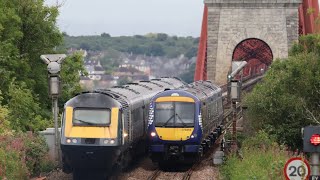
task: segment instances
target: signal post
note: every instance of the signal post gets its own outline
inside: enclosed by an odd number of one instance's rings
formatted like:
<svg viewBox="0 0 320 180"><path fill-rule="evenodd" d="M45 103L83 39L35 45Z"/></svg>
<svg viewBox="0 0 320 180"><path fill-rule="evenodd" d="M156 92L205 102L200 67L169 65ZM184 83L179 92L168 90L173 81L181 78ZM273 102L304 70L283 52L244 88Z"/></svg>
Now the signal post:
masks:
<svg viewBox="0 0 320 180"><path fill-rule="evenodd" d="M232 147L235 151L237 148L237 137L236 132L237 134L237 129L236 131L238 117L237 116L237 102L240 102L241 100L241 96L240 98L241 93L242 79L242 74L243 69L247 64L247 62L245 61L233 61L232 63L231 72L228 76L228 96L232 104L233 124L232 122L233 127L232 134ZM236 78L237 75L241 77L240 78Z"/></svg>
<svg viewBox="0 0 320 180"><path fill-rule="evenodd" d="M60 159L59 148L59 142L58 121L58 98L61 94L60 89L60 77L61 65L66 56L65 54L49 54L45 55L41 55L40 57L43 61L43 62L47 64L48 75L49 89L49 95L51 96L53 104L53 113L55 129L55 134L54 138L55 144L54 152L55 160L59 163Z"/></svg>
<svg viewBox="0 0 320 180"><path fill-rule="evenodd" d="M303 129L303 151L309 153L311 153L311 158L310 162L311 168L311 175L309 179L311 180L315 180L320 179L319 165L320 165L319 159L320 157L320 126L308 126L304 128Z"/></svg>

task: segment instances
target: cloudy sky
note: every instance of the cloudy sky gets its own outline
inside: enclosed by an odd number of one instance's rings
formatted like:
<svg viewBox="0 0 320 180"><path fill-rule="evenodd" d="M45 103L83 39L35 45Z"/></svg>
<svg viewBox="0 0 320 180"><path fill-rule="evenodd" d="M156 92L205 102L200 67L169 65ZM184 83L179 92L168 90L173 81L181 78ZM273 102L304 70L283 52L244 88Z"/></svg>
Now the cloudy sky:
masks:
<svg viewBox="0 0 320 180"><path fill-rule="evenodd" d="M144 34L151 32L163 32L171 35L188 36L199 36L200 32L203 12L203 0L46 0L46 4L52 5L58 2L64 4L60 9L60 15L58 19L58 24L61 30L66 32L70 35L91 35L100 34L103 32L109 33L113 36L127 35Z"/></svg>

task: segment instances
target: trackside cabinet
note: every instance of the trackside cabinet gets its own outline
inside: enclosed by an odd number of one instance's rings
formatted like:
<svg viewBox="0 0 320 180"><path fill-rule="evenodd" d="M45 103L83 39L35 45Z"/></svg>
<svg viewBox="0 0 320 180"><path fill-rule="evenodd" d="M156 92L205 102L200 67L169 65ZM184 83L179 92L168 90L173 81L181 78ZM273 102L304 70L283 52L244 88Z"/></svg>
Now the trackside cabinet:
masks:
<svg viewBox="0 0 320 180"><path fill-rule="evenodd" d="M303 151L306 152L312 152L310 153L320 152L320 126L308 126L304 128L303 133Z"/></svg>

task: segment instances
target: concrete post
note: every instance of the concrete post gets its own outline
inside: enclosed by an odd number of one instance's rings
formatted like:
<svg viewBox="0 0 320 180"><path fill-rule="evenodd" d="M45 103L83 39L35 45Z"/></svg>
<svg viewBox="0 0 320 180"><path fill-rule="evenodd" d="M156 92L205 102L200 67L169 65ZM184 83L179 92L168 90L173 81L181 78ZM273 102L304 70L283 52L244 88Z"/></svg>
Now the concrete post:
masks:
<svg viewBox="0 0 320 180"><path fill-rule="evenodd" d="M237 107L236 102L233 101L232 103L233 119L233 140L232 138L233 143L233 147L236 148L237 148L237 133L236 135L237 131L236 129L237 125Z"/></svg>
<svg viewBox="0 0 320 180"><path fill-rule="evenodd" d="M319 170L319 164L320 166L319 157L319 153L312 153L311 158L311 175L315 176L319 176L320 175Z"/></svg>
<svg viewBox="0 0 320 180"><path fill-rule="evenodd" d="M58 98L53 98L54 110L54 119L55 135L55 146L54 151L55 157L57 162L59 162L60 156L59 151L60 153L59 148L59 144L60 134L58 130L58 115L59 111L58 106Z"/></svg>

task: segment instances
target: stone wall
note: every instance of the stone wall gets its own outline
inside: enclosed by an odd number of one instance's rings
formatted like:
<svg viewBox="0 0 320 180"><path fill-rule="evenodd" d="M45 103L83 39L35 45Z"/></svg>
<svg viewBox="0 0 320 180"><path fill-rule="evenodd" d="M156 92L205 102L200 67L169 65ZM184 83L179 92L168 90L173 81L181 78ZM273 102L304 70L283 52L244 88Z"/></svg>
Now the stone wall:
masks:
<svg viewBox="0 0 320 180"><path fill-rule="evenodd" d="M299 24L298 19L298 7L302 0L205 0L205 2L208 7L208 57L207 69L208 79L219 84L225 84L227 79L227 74L231 65L233 52L236 46L242 41L249 38L256 38L262 40L268 44L272 51L274 59L287 57L289 49L294 42L298 40L298 28Z"/></svg>

